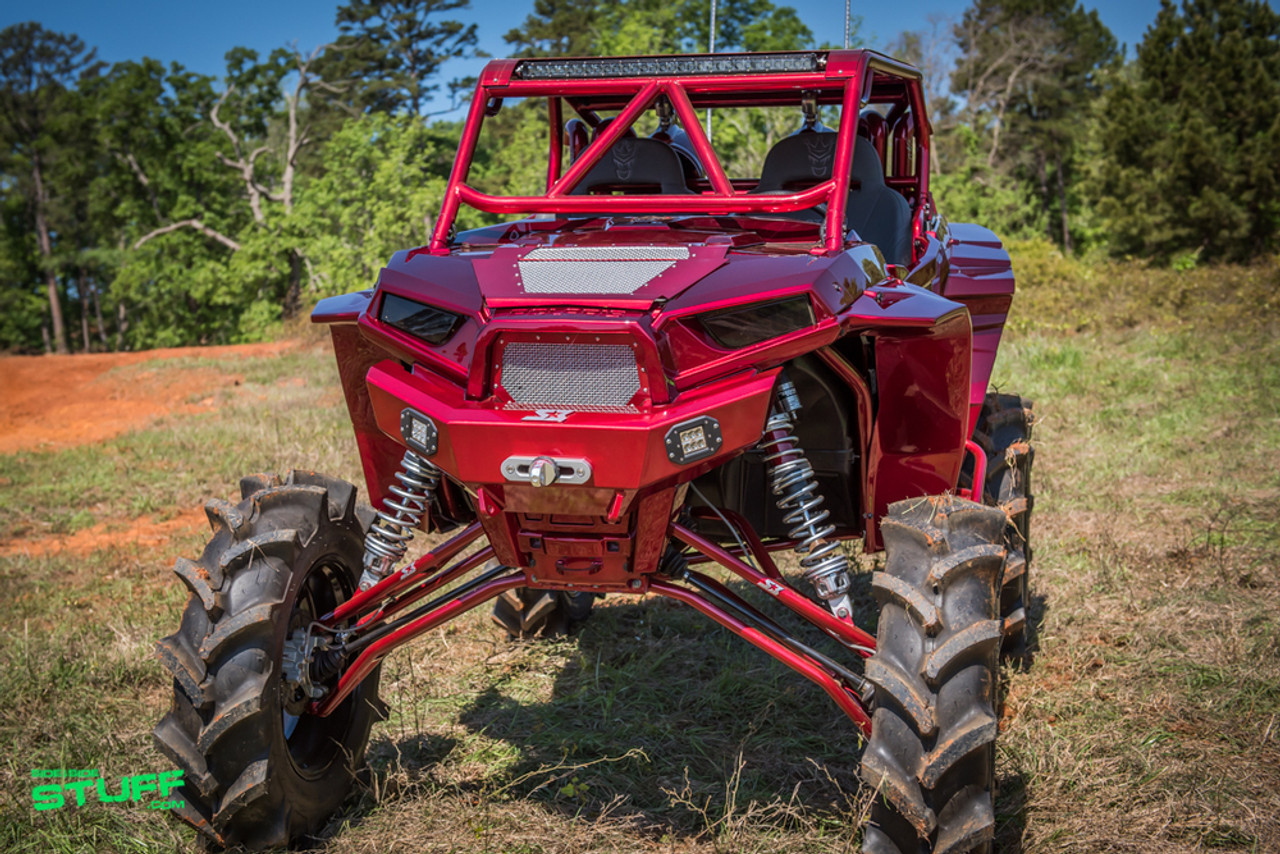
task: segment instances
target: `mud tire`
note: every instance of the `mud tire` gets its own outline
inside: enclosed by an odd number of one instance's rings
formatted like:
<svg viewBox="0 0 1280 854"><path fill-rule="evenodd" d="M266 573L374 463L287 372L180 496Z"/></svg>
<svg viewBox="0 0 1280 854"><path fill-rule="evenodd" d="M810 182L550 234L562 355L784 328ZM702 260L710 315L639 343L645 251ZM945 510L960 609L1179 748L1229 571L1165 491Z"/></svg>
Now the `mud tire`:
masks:
<svg viewBox="0 0 1280 854"><path fill-rule="evenodd" d="M1031 475L1035 449L1031 443L1034 421L1033 402L1017 395L993 393L987 394L973 438L986 452L989 461L982 503L1004 510L1008 519L1004 540L1008 554L1001 590L1000 618L1004 621L1002 655L1020 656L1025 654L1028 640L1027 615L1029 575L1032 559L1030 540L1030 522L1034 501L1031 491Z"/></svg>
<svg viewBox="0 0 1280 854"><path fill-rule="evenodd" d="M872 588L881 606L876 653L868 660L866 674L875 686L872 734L862 760L862 777L876 792L862 845L863 854L963 854L990 851L994 832L994 745L997 733L996 702L1002 623L998 616L998 587L1005 561L1003 540L1006 517L1000 510L950 496L895 502L881 525L887 553L885 570L873 574Z"/></svg>
<svg viewBox="0 0 1280 854"><path fill-rule="evenodd" d="M214 535L198 561L179 559L173 568L192 593L177 632L158 642L157 657L174 678L173 707L154 729L155 746L184 771L184 784L171 795L183 804L172 812L195 829L207 850L239 845L255 850L288 845L318 832L342 802L357 778L373 722L386 715L377 695L379 672L374 671L335 712L324 718L300 714L286 737L285 708L300 710L299 696L287 695L281 667L282 648L289 631L337 606L357 589L364 539L373 511L357 505L352 484L309 472L293 471L284 476L256 475L241 480L242 500L238 505L216 499L205 506Z"/></svg>
<svg viewBox="0 0 1280 854"><path fill-rule="evenodd" d="M529 588L518 588L504 592L496 601L491 618L512 640L562 636L570 633L588 619L593 609L595 594L588 592L551 591Z"/></svg>

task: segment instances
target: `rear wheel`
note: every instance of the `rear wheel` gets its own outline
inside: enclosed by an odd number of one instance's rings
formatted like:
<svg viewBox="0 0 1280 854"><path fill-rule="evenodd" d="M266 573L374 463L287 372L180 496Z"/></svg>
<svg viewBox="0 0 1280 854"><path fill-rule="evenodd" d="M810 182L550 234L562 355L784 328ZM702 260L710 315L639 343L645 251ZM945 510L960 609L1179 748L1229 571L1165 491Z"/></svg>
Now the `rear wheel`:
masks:
<svg viewBox="0 0 1280 854"><path fill-rule="evenodd" d="M867 662L866 674L875 686L872 734L862 762L862 778L877 790L863 844L865 854L961 854L990 851L994 830L994 746L998 723L995 708L1002 623L998 616L998 587L1005 562L1005 548L1001 545L1006 519L1000 510L950 496L895 502L881 526L887 554L885 570L873 574L872 588L881 606L876 652Z"/></svg>
<svg viewBox="0 0 1280 854"><path fill-rule="evenodd" d="M198 562L179 559L173 568L192 593L178 631L158 643L157 655L174 678L173 708L154 729L156 746L184 770L184 784L173 796L183 804L173 811L213 846L241 845L253 849L281 846L317 832L340 805L356 778L373 722L382 714L376 670L328 717L309 716L305 710L310 697L286 663L287 653L309 624L351 596L357 588L365 533L372 516L357 512L353 485L309 472L291 472L282 480L273 475L244 478L240 505L214 500L206 508L215 533Z"/></svg>
<svg viewBox="0 0 1280 854"><path fill-rule="evenodd" d="M529 588L517 588L503 593L495 603L492 615L494 622L507 633L511 639L527 639L537 637L552 637L568 634L589 617L594 604L595 594L588 592L551 591Z"/></svg>
<svg viewBox="0 0 1280 854"><path fill-rule="evenodd" d="M987 454L988 466L982 497L985 504L1002 509L1008 518L1003 541L1009 553L1001 588L1000 614L1004 624L1003 653L1020 656L1026 649L1028 588L1032 551L1029 539L1029 528L1034 499L1031 493L1031 476L1034 452L1031 440L1034 421L1033 402L1018 395L993 393L987 394L973 437Z"/></svg>

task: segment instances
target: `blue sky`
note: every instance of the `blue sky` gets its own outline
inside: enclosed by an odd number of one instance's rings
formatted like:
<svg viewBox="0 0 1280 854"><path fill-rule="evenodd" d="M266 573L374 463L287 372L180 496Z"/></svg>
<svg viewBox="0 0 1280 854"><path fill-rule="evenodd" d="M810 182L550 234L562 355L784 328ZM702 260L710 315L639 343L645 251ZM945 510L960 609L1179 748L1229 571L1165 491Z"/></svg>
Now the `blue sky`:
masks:
<svg viewBox="0 0 1280 854"><path fill-rule="evenodd" d="M0 27L32 19L53 30L78 34L89 46L97 46L100 58L112 62L149 56L168 62L176 60L192 70L218 76L224 69L223 55L233 46L249 46L264 55L277 46L294 44L307 51L336 37L333 15L338 3L313 0L232 0L193 2L186 0L64 0L7 0L0 9ZM862 34L874 48L882 46L903 30L923 28L931 12L959 19L969 0L927 0L869 3L852 0L853 14L863 17ZM472 9L454 14L461 19L478 23L481 47L497 57L507 54L503 34L520 24L532 9L533 0L472 0ZM1110 0L1086 3L1086 8L1096 8L1106 26L1132 50L1159 9L1159 0ZM845 6L837 0L774 0L779 5L793 5L819 39L839 40ZM478 73L483 61L454 61L444 69L444 79Z"/></svg>

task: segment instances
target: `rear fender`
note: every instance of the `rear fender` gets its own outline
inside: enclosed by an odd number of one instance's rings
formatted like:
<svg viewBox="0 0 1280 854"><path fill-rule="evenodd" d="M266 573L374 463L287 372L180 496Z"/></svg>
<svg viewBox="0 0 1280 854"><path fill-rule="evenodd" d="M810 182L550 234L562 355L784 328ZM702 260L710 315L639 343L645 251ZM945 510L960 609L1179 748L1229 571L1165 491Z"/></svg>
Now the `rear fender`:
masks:
<svg viewBox="0 0 1280 854"><path fill-rule="evenodd" d="M969 399L970 412L967 432L971 435L987 392L1000 341L1015 289L1010 257L999 238L988 229L969 223L950 224L950 270L943 283L942 295L968 306L973 330L973 363Z"/></svg>

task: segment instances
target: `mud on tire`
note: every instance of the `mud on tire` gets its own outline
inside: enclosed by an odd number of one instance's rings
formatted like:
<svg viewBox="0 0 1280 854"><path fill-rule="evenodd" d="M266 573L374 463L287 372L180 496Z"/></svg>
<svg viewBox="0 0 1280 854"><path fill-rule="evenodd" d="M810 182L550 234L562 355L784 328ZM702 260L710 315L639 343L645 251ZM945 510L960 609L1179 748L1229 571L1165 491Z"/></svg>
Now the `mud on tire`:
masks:
<svg viewBox="0 0 1280 854"><path fill-rule="evenodd" d="M257 474L241 481L242 502L212 501L205 507L215 534L198 561L178 559L173 569L192 592L178 631L158 643L157 656L174 678L173 708L154 729L155 745L184 771L184 785L172 795L184 804L173 812L196 829L207 847L242 845L254 849L282 846L318 831L343 800L357 776L373 722L382 715L376 670L327 718L303 714L303 699L282 681L281 653L287 634L326 613L357 590L364 536L372 517L368 508L357 508L354 485L310 472L294 471L284 477Z"/></svg>
<svg viewBox="0 0 1280 854"><path fill-rule="evenodd" d="M1031 475L1035 452L1031 442L1034 417L1032 401L1015 394L987 393L973 437L987 454L988 465L982 503L1004 510L1008 520L1003 540L1009 553L1001 586L1000 615L1004 622L1003 652L1014 656L1026 651L1028 587L1032 553L1029 528L1034 499L1031 493Z"/></svg>
<svg viewBox="0 0 1280 854"><path fill-rule="evenodd" d="M989 851L994 832L993 790L998 655L1003 632L998 613L998 586L1005 563L1003 540L1006 517L1001 510L950 496L895 502L881 525L887 553L886 568L873 574L872 588L881 606L876 653L867 661L866 674L875 686L872 735L862 760L862 777L876 792L862 847L867 854L954 854Z"/></svg>

